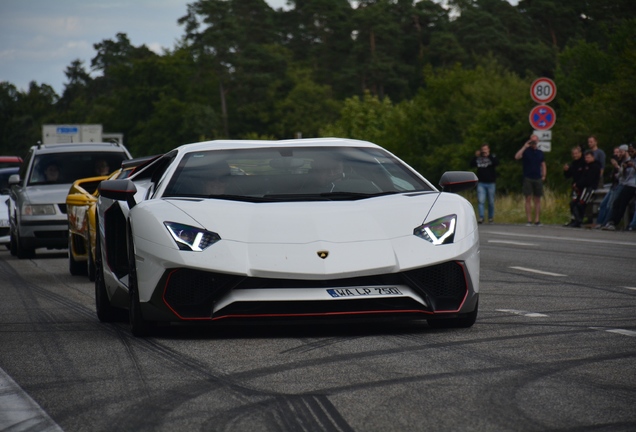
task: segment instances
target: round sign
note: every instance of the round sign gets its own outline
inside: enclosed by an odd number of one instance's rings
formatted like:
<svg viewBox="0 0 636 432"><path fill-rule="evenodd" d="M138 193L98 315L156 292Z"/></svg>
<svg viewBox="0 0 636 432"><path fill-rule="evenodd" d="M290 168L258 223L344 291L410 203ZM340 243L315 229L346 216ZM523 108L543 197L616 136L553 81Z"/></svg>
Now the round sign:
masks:
<svg viewBox="0 0 636 432"><path fill-rule="evenodd" d="M531 125L535 129L540 131L547 130L551 129L554 125L556 121L556 114L554 110L550 106L544 105L538 105L531 110L529 116L529 121Z"/></svg>
<svg viewBox="0 0 636 432"><path fill-rule="evenodd" d="M555 83L549 78L542 77L537 79L532 83L530 91L531 96L534 101L538 103L548 103L553 100L557 92Z"/></svg>

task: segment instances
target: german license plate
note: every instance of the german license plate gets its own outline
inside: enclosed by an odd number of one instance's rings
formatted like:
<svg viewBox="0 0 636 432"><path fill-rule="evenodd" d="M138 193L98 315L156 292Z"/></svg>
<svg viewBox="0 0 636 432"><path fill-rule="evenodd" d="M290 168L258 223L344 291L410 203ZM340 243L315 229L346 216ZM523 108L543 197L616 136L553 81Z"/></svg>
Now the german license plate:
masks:
<svg viewBox="0 0 636 432"><path fill-rule="evenodd" d="M401 296L402 294L400 290L396 287L357 287L355 288L338 288L326 289L329 295L335 298L346 297L369 296L379 296L390 295L394 296L396 295Z"/></svg>

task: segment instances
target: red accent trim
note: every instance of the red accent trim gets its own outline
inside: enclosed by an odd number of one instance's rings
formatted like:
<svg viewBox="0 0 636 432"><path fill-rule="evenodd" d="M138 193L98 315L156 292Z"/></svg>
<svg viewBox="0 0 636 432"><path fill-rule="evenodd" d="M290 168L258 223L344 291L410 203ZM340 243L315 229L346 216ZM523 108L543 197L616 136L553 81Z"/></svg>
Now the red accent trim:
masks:
<svg viewBox="0 0 636 432"><path fill-rule="evenodd" d="M180 319L185 321L192 320L211 320L211 317L187 318L182 317L176 310L172 308L170 304L167 301L165 297L166 292L168 287L171 276L179 270L180 269L174 269L167 276L162 295L162 299L165 305Z"/></svg>
<svg viewBox="0 0 636 432"><path fill-rule="evenodd" d="M230 318L256 318L271 317L269 318L278 317L307 317L330 316L362 315L383 314L412 313L419 313L431 315L433 314L433 312L418 310L389 310L387 311L368 311L346 312L328 312L322 313L278 314L265 314L243 315L245 314L228 315L212 318L210 319L214 321Z"/></svg>
<svg viewBox="0 0 636 432"><path fill-rule="evenodd" d="M464 263L457 261L456 260L456 264L458 264L462 269L464 274L465 288L465 294L463 299L459 306L456 310L442 311L435 311L434 314L449 313L458 313L462 308L467 298L468 294L468 288L466 271L466 267Z"/></svg>

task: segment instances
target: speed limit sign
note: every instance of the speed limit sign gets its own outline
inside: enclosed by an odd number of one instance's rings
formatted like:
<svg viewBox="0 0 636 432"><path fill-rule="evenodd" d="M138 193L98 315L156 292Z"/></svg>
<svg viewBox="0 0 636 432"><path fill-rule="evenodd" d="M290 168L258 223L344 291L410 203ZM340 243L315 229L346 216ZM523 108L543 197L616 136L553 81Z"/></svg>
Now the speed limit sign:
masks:
<svg viewBox="0 0 636 432"><path fill-rule="evenodd" d="M552 80L548 78L543 77L537 79L532 83L530 91L531 96L534 101L541 104L546 104L553 100L556 95L556 85Z"/></svg>

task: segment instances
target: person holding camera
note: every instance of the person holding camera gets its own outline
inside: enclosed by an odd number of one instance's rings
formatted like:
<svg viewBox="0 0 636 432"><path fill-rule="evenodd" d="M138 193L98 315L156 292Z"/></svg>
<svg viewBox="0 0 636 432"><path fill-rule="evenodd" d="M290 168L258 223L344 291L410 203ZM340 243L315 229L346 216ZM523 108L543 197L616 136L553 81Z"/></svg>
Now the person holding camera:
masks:
<svg viewBox="0 0 636 432"><path fill-rule="evenodd" d="M547 170L543 151L538 149L538 136L533 134L515 154L515 159L523 161L523 180L522 191L525 197L525 211L527 219L527 226L532 226L532 205L534 202L534 226L542 226L540 221L541 205L541 199L543 195L543 182L546 180Z"/></svg>
<svg viewBox="0 0 636 432"><path fill-rule="evenodd" d="M471 162L471 167L476 167L478 180L477 189L479 223L484 223L485 204L487 198L488 201L488 217L489 223L493 223L495 211L496 173L496 168L499 162L495 155L491 154L489 145L484 143L478 151L476 151L475 156Z"/></svg>
<svg viewBox="0 0 636 432"><path fill-rule="evenodd" d="M595 229L600 229L608 222L612 219L612 213L613 204L623 186L620 180L621 166L624 160L628 159L629 157L627 144L622 144L614 148L613 155L609 162L612 164L611 183L609 190L601 202L599 207Z"/></svg>
<svg viewBox="0 0 636 432"><path fill-rule="evenodd" d="M621 163L619 173L619 184L623 185L614 201L611 212L611 216L606 224L601 228L605 230L615 231L617 227L620 223L632 198L636 195L636 163L634 158L636 158L636 149L632 144L628 148L628 157Z"/></svg>

